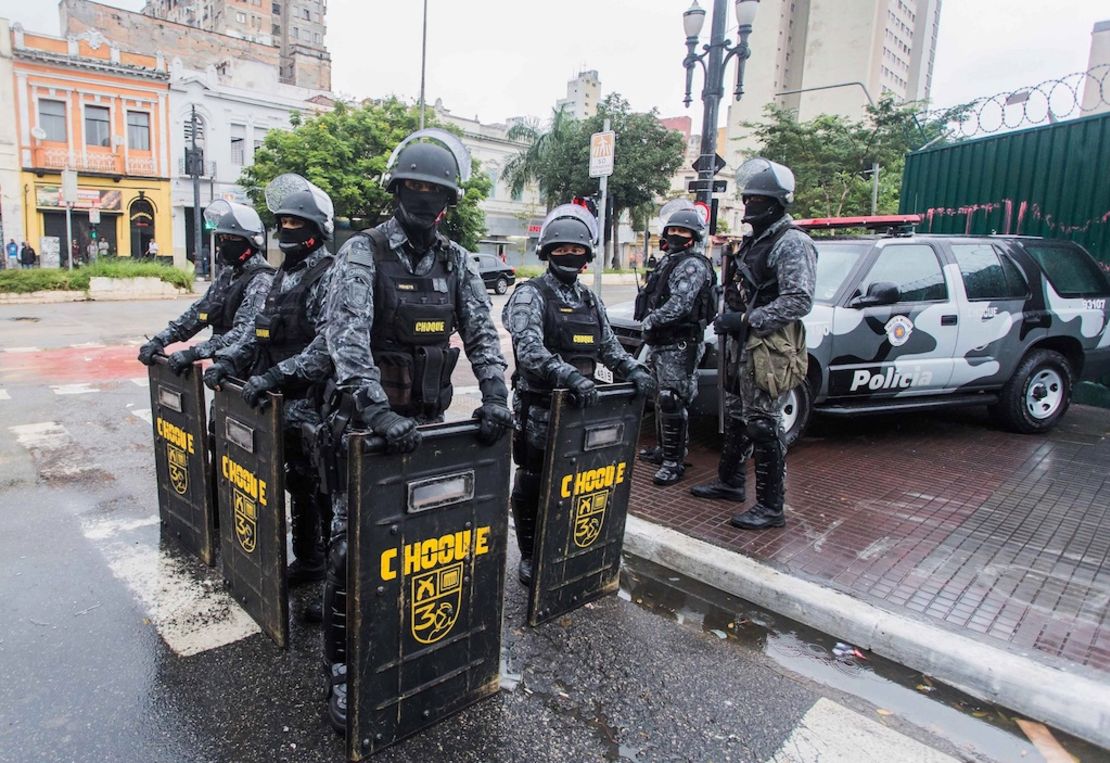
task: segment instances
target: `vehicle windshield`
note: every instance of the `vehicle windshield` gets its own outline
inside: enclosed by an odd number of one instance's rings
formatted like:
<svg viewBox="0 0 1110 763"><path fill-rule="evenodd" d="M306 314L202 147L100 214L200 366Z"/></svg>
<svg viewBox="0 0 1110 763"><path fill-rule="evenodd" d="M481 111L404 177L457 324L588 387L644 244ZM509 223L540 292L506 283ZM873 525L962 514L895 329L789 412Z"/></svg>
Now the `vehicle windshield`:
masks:
<svg viewBox="0 0 1110 763"><path fill-rule="evenodd" d="M827 241L815 240L818 254L816 268L816 285L814 297L815 302L830 304L861 257L872 248L872 242L836 241Z"/></svg>

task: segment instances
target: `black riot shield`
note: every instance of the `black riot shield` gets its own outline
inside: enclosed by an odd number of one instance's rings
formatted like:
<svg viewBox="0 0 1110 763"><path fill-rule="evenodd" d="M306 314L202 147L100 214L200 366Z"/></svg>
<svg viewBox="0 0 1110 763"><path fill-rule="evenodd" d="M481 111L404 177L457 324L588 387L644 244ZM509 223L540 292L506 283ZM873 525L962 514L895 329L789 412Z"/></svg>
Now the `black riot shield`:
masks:
<svg viewBox="0 0 1110 763"><path fill-rule="evenodd" d="M499 690L499 672L509 476L509 437L487 447L475 442L476 423L469 421L422 426L423 444L411 455L383 455L381 438L360 434L350 436L348 485L350 506L348 587L348 756L358 761Z"/></svg>
<svg viewBox="0 0 1110 763"><path fill-rule="evenodd" d="M558 390L553 395L538 514L528 615L528 623L536 626L604 595L615 592L619 584L620 558L637 440L644 404L630 384L599 386L599 403L584 410L571 406L565 390Z"/></svg>
<svg viewBox="0 0 1110 763"><path fill-rule="evenodd" d="M220 516L221 555L224 579L232 595L278 646L287 648L289 630L286 568L286 535L282 414L282 399L280 395L269 394L270 403L260 410L249 406L241 397L242 387L225 381L215 395L213 414L215 429L215 467Z"/></svg>
<svg viewBox="0 0 1110 763"><path fill-rule="evenodd" d="M179 377L170 370L165 357L156 355L154 364L149 367L149 389L151 398L160 517L163 536L172 538L208 565L213 565L215 560L214 515L215 509L209 484L208 446L203 389L199 365Z"/></svg>

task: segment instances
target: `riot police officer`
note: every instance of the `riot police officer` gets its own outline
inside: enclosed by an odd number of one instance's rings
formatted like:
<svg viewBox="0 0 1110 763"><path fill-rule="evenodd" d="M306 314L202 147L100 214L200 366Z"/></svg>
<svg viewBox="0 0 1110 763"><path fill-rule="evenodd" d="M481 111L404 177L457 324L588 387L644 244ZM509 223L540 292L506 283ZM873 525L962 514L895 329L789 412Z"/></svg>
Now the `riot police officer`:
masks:
<svg viewBox="0 0 1110 763"><path fill-rule="evenodd" d="M665 207L663 235L667 253L649 276L647 284L637 297L635 316L641 323L644 340L649 347L648 364L654 375L656 387L655 413L659 446L641 452L641 459L661 465L653 478L655 485L669 485L678 482L684 475L688 433L688 408L697 395L696 369L704 353L704 332L715 311L714 300L715 272L703 252L708 229L698 210L689 201L681 200L670 213Z"/></svg>
<svg viewBox="0 0 1110 763"><path fill-rule="evenodd" d="M744 219L753 229L743 240L725 279L725 311L714 323L716 332L728 336L726 382L728 415L717 480L691 489L696 497L745 501L746 460L750 453L755 457L756 505L730 519L733 526L752 530L784 526L785 466L785 444L780 413L783 395L805 379L806 347L802 319L811 309L815 285L816 250L810 237L794 225L786 209L794 200L795 177L787 167L759 157L746 161L738 170L737 183L744 205Z"/></svg>
<svg viewBox="0 0 1110 763"><path fill-rule="evenodd" d="M314 461L305 445L303 429L320 423L320 401L310 381L322 381L331 370L327 358L305 351L315 336L324 311L324 276L334 260L324 245L333 232L333 207L329 196L299 175L285 174L274 179L266 188L266 201L278 224L278 244L284 258L255 322L254 331L238 343L217 353L216 362L204 373L205 384L216 389L227 376L250 376L241 393L249 405L265 404L267 391L281 392L285 402L283 410L283 439L287 490L291 497L290 514L294 560L287 571L290 586L324 579L325 571L324 541L330 521L330 507L320 488Z"/></svg>
<svg viewBox="0 0 1110 763"><path fill-rule="evenodd" d="M361 425L382 436L392 452L413 452L422 440L416 425L441 420L453 397L451 378L460 351L449 339L457 330L481 390L482 404L473 414L479 422L479 442L492 445L512 427L504 375L506 367L497 332L491 319L489 298L480 276L470 268L468 253L438 230L449 208L461 200L471 169L470 153L454 135L435 128L412 133L395 149L387 165L385 184L394 199L394 215L381 225L352 237L340 250L331 274L324 336L326 352L335 363L332 438L348 426ZM347 504L346 487L341 479L332 494L334 515L324 596L324 650L329 679L329 718L338 732L346 731L346 606Z"/></svg>
<svg viewBox="0 0 1110 763"><path fill-rule="evenodd" d="M512 336L516 367L513 404L516 423L512 451L517 468L510 502L521 556L517 576L525 586L531 583L535 531L552 393L555 388L569 388L574 404L586 408L598 399L594 376L598 362L634 384L640 394L648 394L652 388L651 375L622 348L611 329L602 300L577 279L580 272L594 257L597 228L596 219L581 206L567 204L554 208L542 225L538 247L538 258L549 263L547 273L518 285L504 309L501 320Z"/></svg>
<svg viewBox="0 0 1110 763"><path fill-rule="evenodd" d="M249 206L218 200L205 209L205 218L214 224L218 257L223 267L203 296L189 307L184 313L140 348L138 359L148 367L167 345L191 338L206 327L212 327L212 336L207 340L171 354L167 364L176 373L180 374L197 360L213 357L217 351L233 344L249 333L272 282L273 270L264 257L264 226L257 212Z"/></svg>

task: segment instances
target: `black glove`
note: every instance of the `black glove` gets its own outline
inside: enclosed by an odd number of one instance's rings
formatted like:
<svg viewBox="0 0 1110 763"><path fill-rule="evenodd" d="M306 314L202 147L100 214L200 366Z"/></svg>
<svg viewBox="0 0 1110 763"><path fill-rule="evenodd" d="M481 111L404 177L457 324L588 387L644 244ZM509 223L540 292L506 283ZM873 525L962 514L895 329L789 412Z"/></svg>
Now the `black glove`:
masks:
<svg viewBox="0 0 1110 763"><path fill-rule="evenodd" d="M586 408L595 404L598 399L598 394L595 382L587 378L578 372L574 372L572 376L566 381L566 386L571 392L571 400L574 405L579 408Z"/></svg>
<svg viewBox="0 0 1110 763"><path fill-rule="evenodd" d="M266 393L275 390L280 386L282 375L279 369L275 367L260 375L253 376L247 381L242 390L242 397L245 402L252 407L263 408L268 404L269 399Z"/></svg>
<svg viewBox="0 0 1110 763"><path fill-rule="evenodd" d="M151 339L142 345L139 350L138 356L138 360L146 366L152 366L154 363L154 357L164 351L164 345L159 339Z"/></svg>
<svg viewBox="0 0 1110 763"><path fill-rule="evenodd" d="M386 403L374 403L360 411L361 418L373 432L385 438L387 445L387 451L391 453L412 453L421 444L422 436L417 427L417 423L414 419L402 416L392 411Z"/></svg>
<svg viewBox="0 0 1110 763"><path fill-rule="evenodd" d="M715 333L720 334L736 333L742 330L745 320L745 314L740 312L726 312L717 316L714 322L713 327Z"/></svg>
<svg viewBox="0 0 1110 763"><path fill-rule="evenodd" d="M224 363L217 361L210 366L203 374L202 378L205 385L212 390L218 390L226 378L232 377L232 369Z"/></svg>
<svg viewBox="0 0 1110 763"><path fill-rule="evenodd" d="M168 358L168 365L172 372L179 376L191 367L198 357L195 349L191 347L184 350L172 353Z"/></svg>
<svg viewBox="0 0 1110 763"><path fill-rule="evenodd" d="M652 395L655 389L655 385L653 377L646 369L641 366L637 366L627 374L627 381L633 384L636 389L636 395L639 397L646 397Z"/></svg>
<svg viewBox="0 0 1110 763"><path fill-rule="evenodd" d="M483 404L473 412L473 418L479 419L479 429L477 438L482 445L491 445L497 442L513 425L512 415L507 404L508 390L503 380L499 377L479 381L479 386L481 390Z"/></svg>

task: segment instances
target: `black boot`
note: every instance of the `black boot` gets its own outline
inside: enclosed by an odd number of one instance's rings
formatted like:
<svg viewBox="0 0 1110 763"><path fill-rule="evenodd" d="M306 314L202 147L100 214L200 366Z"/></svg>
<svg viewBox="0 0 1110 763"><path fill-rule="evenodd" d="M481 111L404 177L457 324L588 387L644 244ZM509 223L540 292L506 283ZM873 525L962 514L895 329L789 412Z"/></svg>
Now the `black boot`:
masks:
<svg viewBox="0 0 1110 763"><path fill-rule="evenodd" d="M534 545L540 486L542 477L539 473L528 471L523 468L518 468L516 474L510 502L521 559L518 565L518 579L524 586L530 586L532 581L532 560Z"/></svg>
<svg viewBox="0 0 1110 763"><path fill-rule="evenodd" d="M671 485L681 480L684 475L685 469L684 460L686 455L687 435L687 413L684 407L680 407L677 411L663 413L661 424L663 463L652 479L655 485Z"/></svg>
<svg viewBox="0 0 1110 763"><path fill-rule="evenodd" d="M288 567L287 578L290 587L323 580L326 573L326 567L321 532L320 511L316 494L302 492L292 494L291 517L292 548L295 559Z"/></svg>
<svg viewBox="0 0 1110 763"><path fill-rule="evenodd" d="M751 454L752 444L746 434L743 422L730 419L727 423L721 455L719 460L717 480L692 487L689 493L698 498L720 499L743 503L746 498L746 463Z"/></svg>
<svg viewBox="0 0 1110 763"><path fill-rule="evenodd" d="M785 479L785 449L777 439L770 442L758 443L754 451L756 478L757 503L749 510L733 517L730 522L734 526L742 529L755 530L785 527L784 505Z"/></svg>
<svg viewBox="0 0 1110 763"><path fill-rule="evenodd" d="M347 686L346 681L346 594L347 539L345 529L332 540L328 556L327 573L324 589L323 610L324 661L327 681L327 699L329 720L336 732L342 735L346 733Z"/></svg>

